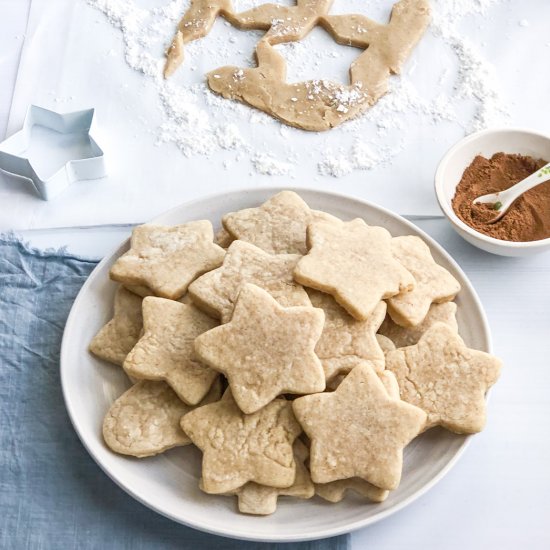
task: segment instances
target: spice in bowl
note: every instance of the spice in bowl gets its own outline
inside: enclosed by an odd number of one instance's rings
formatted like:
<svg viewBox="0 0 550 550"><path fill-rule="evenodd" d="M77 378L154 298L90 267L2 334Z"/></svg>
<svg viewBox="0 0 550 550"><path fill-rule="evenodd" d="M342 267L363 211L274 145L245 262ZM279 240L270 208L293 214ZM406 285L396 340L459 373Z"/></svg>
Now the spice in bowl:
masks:
<svg viewBox="0 0 550 550"><path fill-rule="evenodd" d="M478 155L464 172L455 192L452 202L453 210L462 221L477 231L496 239L519 242L532 241L550 238L550 181L537 186L521 195L512 205L503 217L496 222L491 223L501 205L497 204L473 204L473 200L480 196L504 191L543 167L548 161L527 156L498 152L489 159Z"/></svg>

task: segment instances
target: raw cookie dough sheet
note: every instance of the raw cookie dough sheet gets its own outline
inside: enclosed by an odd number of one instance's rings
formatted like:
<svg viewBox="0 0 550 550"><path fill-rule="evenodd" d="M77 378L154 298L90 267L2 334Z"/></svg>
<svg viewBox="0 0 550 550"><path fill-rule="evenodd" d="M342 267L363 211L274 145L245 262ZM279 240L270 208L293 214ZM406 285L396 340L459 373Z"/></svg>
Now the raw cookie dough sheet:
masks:
<svg viewBox="0 0 550 550"><path fill-rule="evenodd" d="M436 19L405 65L402 77L391 77L389 94L360 118L324 133L315 133L292 129L249 107L225 100L208 92L204 74L226 64L244 66L253 62L253 50L262 34L257 31L238 31L219 18L208 37L186 47L185 63L167 83L161 77L163 53L188 2L108 0L113 8L136 9L138 20L123 19L108 18L97 8L98 0L60 0L53 2L33 1L8 128L8 135L19 129L29 102L64 111L96 106L110 173L107 179L75 184L54 202L39 201L27 185L0 173L1 226L16 228L47 227L143 221L183 201L231 188L277 185L303 186L345 193L372 201L406 215L439 215L432 188L434 171L444 151L468 131L479 125L511 123L544 131L550 121L536 110L550 91L550 75L543 71L537 74L537 86L524 87L522 83L532 80L532 66L542 66L550 50L541 15L550 9L546 1L454 0L453 6L472 10L466 17L455 9L450 17ZM336 45L326 32L316 28L300 44L277 47L288 62L288 81L321 78L345 80L349 66L360 50ZM331 14L361 12L384 23L394 2L383 0L370 3L368 13L360 0L335 0ZM481 89L463 84L456 90L459 60L483 85ZM452 12L448 2L431 0L434 18ZM235 9L244 10L260 3L252 0L235 0Z"/></svg>

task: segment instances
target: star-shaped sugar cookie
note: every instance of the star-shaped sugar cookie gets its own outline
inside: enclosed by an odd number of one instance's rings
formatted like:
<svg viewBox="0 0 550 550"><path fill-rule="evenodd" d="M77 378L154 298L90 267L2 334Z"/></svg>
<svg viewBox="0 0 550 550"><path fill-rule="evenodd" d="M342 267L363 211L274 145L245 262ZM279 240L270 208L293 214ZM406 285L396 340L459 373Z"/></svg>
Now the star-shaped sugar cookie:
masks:
<svg viewBox="0 0 550 550"><path fill-rule="evenodd" d="M384 370L384 354L376 337L376 333L385 317L386 311L386 306L384 302L380 302L371 315L365 321L359 321L350 316L334 299L331 295L310 289L309 294L312 305L323 310L325 314L325 323L321 337L314 351L321 361L327 381L339 374L347 373L360 364L366 364L378 371Z"/></svg>
<svg viewBox="0 0 550 550"><path fill-rule="evenodd" d="M142 316L142 298L120 286L116 291L114 305L114 316L96 335L92 340L89 346L89 351L98 357L121 367L126 357L138 340L143 325Z"/></svg>
<svg viewBox="0 0 550 550"><path fill-rule="evenodd" d="M151 224L147 224L136 227L132 233L130 250L120 257L110 269L110 278L124 284L149 287L157 296L175 300L181 297L186 291L189 284L198 276L221 265L226 251L213 242L213 228L209 221L203 220L170 227Z"/></svg>
<svg viewBox="0 0 550 550"><path fill-rule="evenodd" d="M181 401L172 389L165 382L149 381L142 380L135 384L113 403L106 415L103 424L103 432L104 440L111 449L117 453L139 457L143 457L155 455L174 447L190 444L192 440L181 430L180 423L181 417L194 409ZM201 403L203 405L214 402L220 399L221 391L221 385L218 381L212 387Z"/></svg>
<svg viewBox="0 0 550 550"><path fill-rule="evenodd" d="M334 392L300 397L292 402L295 415L307 435L311 439L310 460L311 477L314 483L326 483L337 480L358 477L382 489L391 490L398 486L401 476L403 456L403 448L423 429L427 415L419 408L391 397L373 368L361 365L354 368Z"/></svg>
<svg viewBox="0 0 550 550"><path fill-rule="evenodd" d="M413 276L415 280L415 288L388 299L388 312L395 323L407 327L414 327L423 322L432 304L447 302L453 299L461 289L460 284L446 269L440 266L434 261L429 248L423 240L415 236L401 236L392 239L392 252L394 256Z"/></svg>
<svg viewBox="0 0 550 550"><path fill-rule="evenodd" d="M253 284L245 284L241 290L230 322L200 335L195 341L195 349L198 359L226 376L233 395L241 410L248 414L256 412L280 394L302 394L318 392L325 390L325 378L322 366L314 350L323 328L324 316L322 310L306 306L284 308L267 292Z"/></svg>
<svg viewBox="0 0 550 550"><path fill-rule="evenodd" d="M303 287L294 281L293 276L294 269L301 256L294 254L269 254L255 246L246 242L237 240L232 243L228 249L222 266L201 276L190 285L189 293L195 304L219 319L226 324L231 318L237 297L244 283L251 283L265 290L279 302L284 307L303 305L311 305L308 296Z"/></svg>
<svg viewBox="0 0 550 550"><path fill-rule="evenodd" d="M294 272L295 279L301 284L333 295L338 303L344 307L352 316L359 320L367 320L382 299L386 299L414 287L414 277L393 256L391 250L391 236L387 230L381 227L369 226L360 218L352 221L338 224L322 222L311 223L308 227L307 234L310 247L308 254L301 259Z"/></svg>
<svg viewBox="0 0 550 550"><path fill-rule="evenodd" d="M276 488L251 482L246 484L230 494L236 494L238 498L238 508L241 513L257 515L268 515L276 512L278 496L290 496L302 499L308 499L313 497L315 493L315 489L310 477L309 472L304 463L309 454L307 447L298 439L296 439L293 447L296 466L296 474L294 482L289 488Z"/></svg>
<svg viewBox="0 0 550 550"><path fill-rule="evenodd" d="M194 360L194 339L199 335L215 327L218 323L193 305L156 297L146 297L143 301L143 318L144 334L125 359L124 368L128 375L138 379L163 380L167 382L184 402L193 405L202 400L218 376L217 372Z"/></svg>
<svg viewBox="0 0 550 550"><path fill-rule="evenodd" d="M294 441L302 431L294 416L290 402L280 399L274 400L254 414L247 415L242 412L228 391L221 401L195 409L181 419L181 427L190 438L203 452L202 473L202 489L208 493L227 493L236 490L249 482L280 488L290 487L295 482L296 466L292 448Z"/></svg>
<svg viewBox="0 0 550 550"><path fill-rule="evenodd" d="M331 220L337 223L338 219L328 214L312 211L299 195L291 191L282 191L269 199L259 207L246 209L225 215L222 220L225 228L233 237L250 243L271 254L303 254L307 253L306 236L306 231L308 224L317 219Z"/></svg>
<svg viewBox="0 0 550 550"><path fill-rule="evenodd" d="M403 327L397 324L387 315L379 330L379 336L382 335L390 339L397 348L409 346L416 344L423 334L432 326L436 323L441 322L449 326L453 331L458 332L458 326L456 318L457 306L454 302L447 302L440 304L432 304L426 316L422 322L414 327Z"/></svg>
<svg viewBox="0 0 550 550"><path fill-rule="evenodd" d="M439 425L458 433L475 433L482 430L486 421L485 392L497 381L501 367L501 361L490 354L468 348L458 334L445 324L439 323L432 326L415 345L390 352L386 357L386 368L395 374L400 388L400 398L422 409L428 414L427 428Z"/></svg>

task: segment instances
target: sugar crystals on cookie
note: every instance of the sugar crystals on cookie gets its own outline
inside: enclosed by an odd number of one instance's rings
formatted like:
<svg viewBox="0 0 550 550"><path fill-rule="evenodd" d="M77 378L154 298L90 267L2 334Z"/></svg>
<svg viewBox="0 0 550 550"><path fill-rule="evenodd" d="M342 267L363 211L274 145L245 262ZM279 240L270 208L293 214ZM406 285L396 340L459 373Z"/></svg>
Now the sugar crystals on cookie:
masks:
<svg viewBox="0 0 550 550"><path fill-rule="evenodd" d="M397 260L413 275L415 282L414 288L399 294L388 299L388 313L394 321L401 326L410 327L420 324L425 318L428 313L432 303L441 303L451 301L460 290L460 284L447 270L434 261L429 248L419 237L409 235L393 238L391 244L392 253Z"/></svg>
<svg viewBox="0 0 550 550"><path fill-rule="evenodd" d="M308 242L310 246L308 254L301 259L294 272L295 278L301 284L330 294L356 319L363 320L369 317L382 299L386 299L414 287L414 279L410 272L393 257L391 250L391 236L385 228L369 226L361 219L356 219L350 222L336 224L323 222L314 222L308 226Z"/></svg>
<svg viewBox="0 0 550 550"><path fill-rule="evenodd" d="M144 333L135 346L127 356L123 366L128 375L139 379L160 380L166 381L184 402L193 405L202 400L217 377L218 373L197 361L194 356L194 339L199 335L215 327L218 323L193 305L156 297L146 297L143 301L143 311Z"/></svg>
<svg viewBox="0 0 550 550"><path fill-rule="evenodd" d="M277 396L286 393L302 394L323 391L325 387L325 377L321 363L313 351L323 329L324 315L322 310L308 306L284 308L267 292L253 284L245 284L240 293L230 322L198 336L195 341L195 349L198 359L226 376L235 400L244 413L253 413L265 406Z"/></svg>
<svg viewBox="0 0 550 550"><path fill-rule="evenodd" d="M192 283L189 288L189 293L194 302L200 307L225 323L231 319L236 300L243 284L252 283L265 290L283 306L310 305L310 301L303 287L294 281L293 276L294 269L301 256L294 254L270 254L249 243L237 240L230 245L225 256L222 266L201 276Z"/></svg>
<svg viewBox="0 0 550 550"><path fill-rule="evenodd" d="M303 396L293 401L293 409L297 419L311 441L310 468L313 483L326 483L340 479L358 477L382 489L393 490L398 486L401 477L403 448L423 429L426 421L426 414L422 409L391 397L374 370L367 366L356 366L334 392Z"/></svg>
<svg viewBox="0 0 550 550"><path fill-rule="evenodd" d="M198 276L221 265L226 251L213 242L214 235L211 222L203 220L170 227L152 224L146 224L136 227L132 233L130 250L121 256L110 269L110 278L124 284L148 287L157 296L175 300L182 296L191 282Z"/></svg>
<svg viewBox="0 0 550 550"><path fill-rule="evenodd" d="M184 416L181 421L181 426L190 439L203 451L202 474L202 489L209 493L226 493L235 490L252 481L259 484L279 488L289 487L295 482L296 468L292 446L301 429L292 412L291 403L281 399L276 399L252 415L245 415L240 409L231 395L226 392L223 399L215 403L198 408Z"/></svg>
<svg viewBox="0 0 550 550"><path fill-rule="evenodd" d="M306 230L309 223L321 217L338 222L339 220L328 214L312 211L299 195L291 191L283 191L273 196L259 207L246 209L225 215L223 219L223 224L226 230L235 238L251 243L267 252L274 254L303 254L307 253L306 238Z"/></svg>
<svg viewBox="0 0 550 550"><path fill-rule="evenodd" d="M100 358L117 365L122 366L126 357L138 340L143 325L142 312L142 298L123 287L119 287L116 291L114 305L114 316L96 335L89 344L89 351Z"/></svg>
<svg viewBox="0 0 550 550"><path fill-rule="evenodd" d="M386 368L395 374L399 385L401 399L423 409L428 414L427 428L438 425L459 433L473 433L481 431L485 425L486 415L485 392L497 381L501 367L501 361L490 354L468 348L458 334L445 324L437 323L428 330L415 345L398 349L386 355Z"/></svg>

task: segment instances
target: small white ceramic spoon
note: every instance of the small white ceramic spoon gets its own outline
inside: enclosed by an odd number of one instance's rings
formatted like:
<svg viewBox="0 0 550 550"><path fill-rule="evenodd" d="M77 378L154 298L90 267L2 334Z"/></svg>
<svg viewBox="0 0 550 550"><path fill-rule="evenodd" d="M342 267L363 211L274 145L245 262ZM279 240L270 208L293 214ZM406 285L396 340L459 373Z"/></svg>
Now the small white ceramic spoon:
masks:
<svg viewBox="0 0 550 550"><path fill-rule="evenodd" d="M483 195L473 200L473 204L492 204L497 215L487 223L494 223L502 218L516 199L527 191L537 186L550 180L550 162L537 171L506 190L496 193Z"/></svg>

